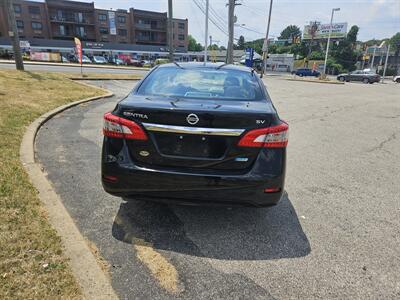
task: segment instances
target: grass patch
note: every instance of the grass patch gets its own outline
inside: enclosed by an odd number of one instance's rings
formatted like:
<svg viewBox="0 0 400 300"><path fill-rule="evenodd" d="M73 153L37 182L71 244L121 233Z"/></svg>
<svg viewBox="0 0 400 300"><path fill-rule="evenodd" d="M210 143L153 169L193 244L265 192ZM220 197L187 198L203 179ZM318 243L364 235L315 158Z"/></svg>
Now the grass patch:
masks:
<svg viewBox="0 0 400 300"><path fill-rule="evenodd" d="M81 292L64 256L61 241L52 227L48 223L45 212L42 207L36 191L31 184L19 160L19 150L21 141L26 128L31 122L44 113L66 103L88 97L100 95L101 91L80 85L68 79L65 75L52 73L42 73L11 71L0 71L0 299L17 298L21 299L42 298L81 298Z"/></svg>

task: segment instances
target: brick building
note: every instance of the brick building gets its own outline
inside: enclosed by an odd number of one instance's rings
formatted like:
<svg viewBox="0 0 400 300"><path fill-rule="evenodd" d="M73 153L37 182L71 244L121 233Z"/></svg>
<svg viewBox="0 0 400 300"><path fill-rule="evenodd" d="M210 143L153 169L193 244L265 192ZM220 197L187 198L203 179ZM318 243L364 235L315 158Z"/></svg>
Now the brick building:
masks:
<svg viewBox="0 0 400 300"><path fill-rule="evenodd" d="M20 39L27 39L32 38L43 39L71 40L78 36L82 41L90 42L167 46L167 13L147 11L131 8L127 10L119 9L115 11L111 10L97 9L93 3L64 0L46 0L42 2L14 0L14 8ZM173 19L174 31L173 35L174 45L176 49L187 51L188 43L188 19ZM7 16L4 8L0 6L0 37L8 37L8 25Z"/></svg>

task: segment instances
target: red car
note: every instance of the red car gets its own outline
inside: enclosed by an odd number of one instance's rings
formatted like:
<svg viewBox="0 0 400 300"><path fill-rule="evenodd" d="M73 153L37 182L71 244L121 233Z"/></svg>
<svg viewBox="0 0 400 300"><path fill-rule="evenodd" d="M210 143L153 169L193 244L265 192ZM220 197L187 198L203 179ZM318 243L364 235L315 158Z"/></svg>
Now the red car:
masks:
<svg viewBox="0 0 400 300"><path fill-rule="evenodd" d="M118 57L121 61L122 60L125 65L133 66L138 67L143 67L143 64L139 61L134 59L133 60L131 56L127 55L120 54Z"/></svg>

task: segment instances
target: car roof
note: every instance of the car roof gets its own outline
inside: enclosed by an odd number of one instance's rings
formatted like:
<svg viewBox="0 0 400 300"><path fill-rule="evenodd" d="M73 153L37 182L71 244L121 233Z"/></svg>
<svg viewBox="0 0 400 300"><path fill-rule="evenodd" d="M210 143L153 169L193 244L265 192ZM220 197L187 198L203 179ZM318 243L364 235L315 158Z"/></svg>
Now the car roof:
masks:
<svg viewBox="0 0 400 300"><path fill-rule="evenodd" d="M209 63L208 61L205 65L203 62L185 62L181 63L177 62L175 63L171 63L160 65L159 64L158 68L165 68L172 67L184 69L199 69L203 68L210 69L214 69L235 70L247 72L252 72L252 69L248 67L222 63Z"/></svg>

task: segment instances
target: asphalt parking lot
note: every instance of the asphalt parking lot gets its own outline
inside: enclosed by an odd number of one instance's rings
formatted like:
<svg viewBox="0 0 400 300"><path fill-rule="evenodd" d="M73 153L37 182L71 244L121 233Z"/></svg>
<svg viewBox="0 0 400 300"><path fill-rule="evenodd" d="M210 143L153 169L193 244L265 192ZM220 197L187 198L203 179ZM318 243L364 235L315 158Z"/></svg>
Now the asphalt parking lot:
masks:
<svg viewBox="0 0 400 300"><path fill-rule="evenodd" d="M400 186L400 86L391 83L368 85L353 83L333 85L288 81L283 78L266 77L266 83L271 96L280 114L290 125L286 194L278 206L271 208L223 208L170 206L150 203L129 203L103 193L100 180L100 162L102 115L113 108L116 102L130 91L135 83L127 81L97 82L117 95L110 99L81 105L66 111L52 119L40 130L36 145L37 157L66 207L84 236L93 243L108 265L113 287L122 299L210 298L237 299L345 298L360 299L395 299L400 297Z"/></svg>

